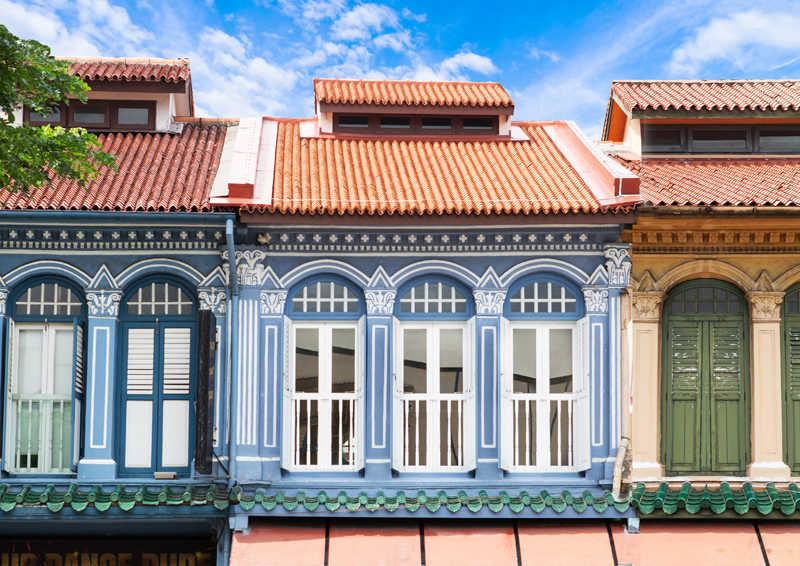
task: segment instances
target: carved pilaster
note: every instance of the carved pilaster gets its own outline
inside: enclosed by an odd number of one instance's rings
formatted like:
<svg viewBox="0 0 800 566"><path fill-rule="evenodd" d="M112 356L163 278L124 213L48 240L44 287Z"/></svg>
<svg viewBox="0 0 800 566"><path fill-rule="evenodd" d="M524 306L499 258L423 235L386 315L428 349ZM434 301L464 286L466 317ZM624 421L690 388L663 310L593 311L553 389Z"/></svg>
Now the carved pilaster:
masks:
<svg viewBox="0 0 800 566"><path fill-rule="evenodd" d="M604 255L607 259L606 263L609 279L609 285L615 286L626 287L629 285L630 279L631 263L628 251L627 245L614 244L608 245L604 248Z"/></svg>
<svg viewBox="0 0 800 566"><path fill-rule="evenodd" d="M602 289L584 288L583 290L587 314L600 314L608 312L608 307L609 291L606 289Z"/></svg>
<svg viewBox="0 0 800 566"><path fill-rule="evenodd" d="M365 295L368 314L374 314L391 315L393 311L396 294L396 290L382 289L366 289Z"/></svg>
<svg viewBox="0 0 800 566"><path fill-rule="evenodd" d="M502 290L495 290L475 289L473 293L476 305L477 314L484 314L497 315L502 314L502 311L506 295L506 291Z"/></svg>
<svg viewBox="0 0 800 566"><path fill-rule="evenodd" d="M200 308L203 310L211 310L215 316L225 316L226 312L226 290L212 287L200 289L198 295L200 299Z"/></svg>
<svg viewBox="0 0 800 566"><path fill-rule="evenodd" d="M762 291L754 291L746 294L746 298L750 306L750 314L753 322L780 322L780 305L782 304L785 293L772 291L768 292Z"/></svg>
<svg viewBox="0 0 800 566"><path fill-rule="evenodd" d="M0 288L0 316L5 316L7 312L6 306L8 295L8 288Z"/></svg>
<svg viewBox="0 0 800 566"><path fill-rule="evenodd" d="M86 294L88 308L90 316L99 317L112 317L116 318L119 314L119 305L122 294L120 290L105 290L89 289Z"/></svg>
<svg viewBox="0 0 800 566"><path fill-rule="evenodd" d="M634 320L645 322L656 322L660 321L663 304L666 294L659 291L649 291L645 292L633 292L632 299Z"/></svg>
<svg viewBox="0 0 800 566"><path fill-rule="evenodd" d="M260 309L261 315L282 315L284 312L287 293L285 290L270 290L266 291L261 291Z"/></svg>

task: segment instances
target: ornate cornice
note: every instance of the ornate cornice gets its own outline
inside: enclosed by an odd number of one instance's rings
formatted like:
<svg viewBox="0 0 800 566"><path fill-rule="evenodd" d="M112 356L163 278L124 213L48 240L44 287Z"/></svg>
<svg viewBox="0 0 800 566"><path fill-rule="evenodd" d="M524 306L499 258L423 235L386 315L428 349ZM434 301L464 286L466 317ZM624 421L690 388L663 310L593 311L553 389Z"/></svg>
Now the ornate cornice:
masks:
<svg viewBox="0 0 800 566"><path fill-rule="evenodd" d="M745 295L750 307L750 311L751 319L755 322L780 322L780 305L782 304L785 293L779 292L751 291Z"/></svg>
<svg viewBox="0 0 800 566"><path fill-rule="evenodd" d="M393 311L396 294L396 290L382 289L366 289L365 295L368 314L379 315L391 315Z"/></svg>
<svg viewBox="0 0 800 566"><path fill-rule="evenodd" d="M649 291L645 292L633 292L632 297L634 320L644 322L658 322L661 317L661 312L666 294L659 291Z"/></svg>
<svg viewBox="0 0 800 566"><path fill-rule="evenodd" d="M608 305L609 291L605 289L593 289L585 288L583 291L587 313L592 314L602 314L608 312Z"/></svg>
<svg viewBox="0 0 800 566"><path fill-rule="evenodd" d="M630 236L633 247L640 253L684 253L689 252L714 254L722 252L729 253L746 253L781 250L787 252L795 252L800 250L800 239L797 232L782 230L773 231L738 229L716 230L693 230L635 229Z"/></svg>
<svg viewBox="0 0 800 566"><path fill-rule="evenodd" d="M116 318L119 314L119 305L122 294L120 290L87 290L86 295L89 315L95 317L112 317Z"/></svg>
<svg viewBox="0 0 800 566"><path fill-rule="evenodd" d="M199 295L201 307L200 308L204 310L211 310L215 316L225 316L226 312L226 293L225 289L219 289L214 287L201 289L199 291Z"/></svg>
<svg viewBox="0 0 800 566"><path fill-rule="evenodd" d="M485 315L498 315L502 314L503 307L505 300L507 294L505 290L495 290L475 289L473 295L475 300L477 313Z"/></svg>
<svg viewBox="0 0 800 566"><path fill-rule="evenodd" d="M260 309L261 315L281 315L284 313L287 294L286 290L268 290L266 291L261 291L260 298Z"/></svg>

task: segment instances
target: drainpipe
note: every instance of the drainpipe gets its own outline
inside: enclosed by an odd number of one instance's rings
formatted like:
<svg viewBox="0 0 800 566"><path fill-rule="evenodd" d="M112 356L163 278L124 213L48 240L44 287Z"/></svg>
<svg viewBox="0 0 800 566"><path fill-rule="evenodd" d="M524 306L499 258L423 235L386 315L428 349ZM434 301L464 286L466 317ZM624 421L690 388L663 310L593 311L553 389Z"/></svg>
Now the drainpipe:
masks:
<svg viewBox="0 0 800 566"><path fill-rule="evenodd" d="M237 442L236 436L238 419L238 371L239 349L239 292L238 275L236 269L236 263L233 230L233 220L229 218L226 222L226 239L228 254L228 261L230 281L232 290L231 307L231 338L229 342L231 346L231 396L229 400L231 413L229 443L229 472L228 489L232 488L236 482L236 464Z"/></svg>
<svg viewBox="0 0 800 566"><path fill-rule="evenodd" d="M625 338L624 344L626 352L627 368L621 367L620 391L621 399L626 401L619 404L622 412L620 423L621 438L615 461L612 488L612 495L615 501L620 501L623 464L630 441L630 383L632 368L632 339L633 335L632 322L632 296L629 289L624 293L627 297L625 304L625 318L626 328L621 333Z"/></svg>

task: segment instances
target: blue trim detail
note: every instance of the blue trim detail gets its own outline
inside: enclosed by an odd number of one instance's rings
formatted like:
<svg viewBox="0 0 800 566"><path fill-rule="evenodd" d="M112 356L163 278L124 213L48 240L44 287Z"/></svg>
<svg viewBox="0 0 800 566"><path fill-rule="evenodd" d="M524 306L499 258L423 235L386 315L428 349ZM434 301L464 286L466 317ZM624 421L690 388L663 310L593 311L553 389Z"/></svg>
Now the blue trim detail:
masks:
<svg viewBox="0 0 800 566"><path fill-rule="evenodd" d="M509 287L503 309L503 316L510 320L527 320L576 321L586 316L582 289L572 280L567 278L560 274L548 271L541 271L516 280L513 285ZM571 313L515 313L510 310L512 297L523 287L538 283L554 283L566 289L575 298L576 311Z"/></svg>
<svg viewBox="0 0 800 566"><path fill-rule="evenodd" d="M73 282L73 284L84 288L90 284L92 277L74 266L64 262L55 260L40 260L24 264L5 275L5 283L10 286L16 286L21 281L36 277L51 277L60 276Z"/></svg>
<svg viewBox="0 0 800 566"><path fill-rule="evenodd" d="M403 284L398 290L395 301L394 310L394 316L399 320L460 321L464 321L468 320L475 315L475 305L472 290L461 282L453 278L440 275L424 275L410 280ZM466 312L460 313L415 313L401 312L402 304L402 298L413 288L421 285L425 283L441 283L454 288L466 299Z"/></svg>
<svg viewBox="0 0 800 566"><path fill-rule="evenodd" d="M87 310L86 303L86 298L83 289L73 281L66 277L59 275L53 275L37 274L14 285L13 289L9 294L9 298L7 304L6 316L20 322L43 322L46 320L54 322L71 322L76 319L85 319ZM16 302L27 290L43 283L56 283L69 289L81 300L81 310L79 315L40 315L18 314L15 313Z"/></svg>
<svg viewBox="0 0 800 566"><path fill-rule="evenodd" d="M358 320L366 313L364 293L359 285L355 282L337 274L324 273L320 273L313 276L306 278L291 286L287 292L287 302L285 308L285 314L293 319L300 320ZM296 295L306 287L317 283L318 282L333 282L341 285L346 288L358 298L358 310L355 312L337 312L307 313L294 311L294 299Z"/></svg>

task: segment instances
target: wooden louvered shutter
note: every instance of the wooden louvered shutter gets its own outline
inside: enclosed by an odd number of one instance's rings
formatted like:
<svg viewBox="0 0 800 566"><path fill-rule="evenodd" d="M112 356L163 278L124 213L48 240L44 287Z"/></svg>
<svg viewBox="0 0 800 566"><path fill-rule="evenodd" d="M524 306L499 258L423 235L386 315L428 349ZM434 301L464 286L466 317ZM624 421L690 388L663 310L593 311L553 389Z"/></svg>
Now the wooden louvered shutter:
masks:
<svg viewBox="0 0 800 566"><path fill-rule="evenodd" d="M719 472L737 472L744 471L748 429L745 411L746 406L744 376L745 372L743 356L744 325L740 320L708 322L711 341L710 363L711 413L711 440L710 445L712 470Z"/></svg>
<svg viewBox="0 0 800 566"><path fill-rule="evenodd" d="M190 433L191 385L191 357L192 329L185 327L163 327L163 353L162 360L163 374L161 418L161 453L160 462L163 467L183 467L188 465Z"/></svg>
<svg viewBox="0 0 800 566"><path fill-rule="evenodd" d="M673 320L667 324L666 363L664 438L665 462L668 472L695 471L700 470L700 438L701 428L700 417L701 345L701 331L703 322Z"/></svg>
<svg viewBox="0 0 800 566"><path fill-rule="evenodd" d="M153 398L155 351L155 328L129 328L127 335L127 354L126 373L125 442L124 467L150 469L153 465L153 420L154 406Z"/></svg>
<svg viewBox="0 0 800 566"><path fill-rule="evenodd" d="M73 350L74 354L73 365L73 376L72 417L72 457L70 461L70 469L77 472L77 464L80 457L81 450L81 443L82 433L81 420L85 386L84 383L84 328L82 322L76 321L74 324L74 343Z"/></svg>
<svg viewBox="0 0 800 566"><path fill-rule="evenodd" d="M787 320L786 325L786 402L786 414L787 446L788 464L793 472L800 472L800 433L797 428L800 424L800 320Z"/></svg>

